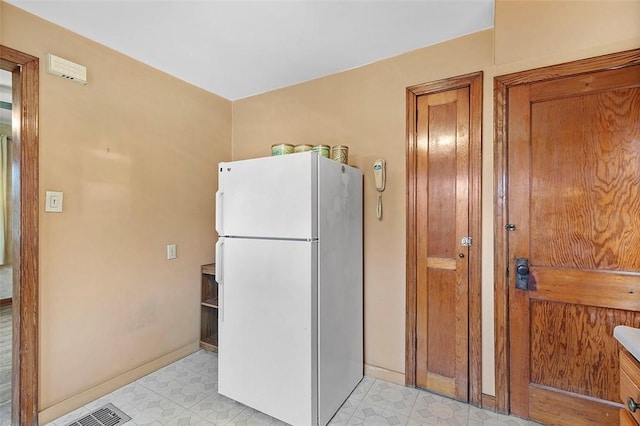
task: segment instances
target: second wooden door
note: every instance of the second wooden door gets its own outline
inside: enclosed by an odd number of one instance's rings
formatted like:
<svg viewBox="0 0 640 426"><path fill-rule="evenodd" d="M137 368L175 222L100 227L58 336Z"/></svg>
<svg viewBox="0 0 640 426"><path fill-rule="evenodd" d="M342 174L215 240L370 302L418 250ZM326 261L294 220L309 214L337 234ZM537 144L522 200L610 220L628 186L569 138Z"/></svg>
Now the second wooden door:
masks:
<svg viewBox="0 0 640 426"><path fill-rule="evenodd" d="M617 69L607 69L518 85L510 88L508 95L508 243L511 412L552 425L618 425L619 401L618 346L612 335L616 324L640 327L640 65Z"/></svg>

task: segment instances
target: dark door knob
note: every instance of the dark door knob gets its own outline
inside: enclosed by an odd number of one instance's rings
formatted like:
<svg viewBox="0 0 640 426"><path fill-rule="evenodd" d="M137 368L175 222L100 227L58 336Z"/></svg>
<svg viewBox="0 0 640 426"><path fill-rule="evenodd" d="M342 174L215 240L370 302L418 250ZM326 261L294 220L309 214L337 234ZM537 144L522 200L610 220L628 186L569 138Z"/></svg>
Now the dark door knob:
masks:
<svg viewBox="0 0 640 426"><path fill-rule="evenodd" d="M522 264L517 266L516 271L519 275L526 275L529 273L529 269L527 265Z"/></svg>
<svg viewBox="0 0 640 426"><path fill-rule="evenodd" d="M638 409L640 409L640 404L636 403L632 397L628 397L627 400L627 405L628 409L632 412L634 412Z"/></svg>

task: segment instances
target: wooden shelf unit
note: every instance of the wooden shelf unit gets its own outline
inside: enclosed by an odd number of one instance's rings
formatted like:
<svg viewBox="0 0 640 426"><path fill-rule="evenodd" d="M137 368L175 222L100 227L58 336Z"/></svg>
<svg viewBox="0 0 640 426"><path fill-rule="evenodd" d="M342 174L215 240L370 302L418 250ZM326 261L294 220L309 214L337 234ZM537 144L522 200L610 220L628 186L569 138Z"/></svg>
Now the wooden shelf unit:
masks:
<svg viewBox="0 0 640 426"><path fill-rule="evenodd" d="M201 330L200 347L205 350L217 352L218 348L218 286L215 277L215 264L210 264L202 265L201 270Z"/></svg>

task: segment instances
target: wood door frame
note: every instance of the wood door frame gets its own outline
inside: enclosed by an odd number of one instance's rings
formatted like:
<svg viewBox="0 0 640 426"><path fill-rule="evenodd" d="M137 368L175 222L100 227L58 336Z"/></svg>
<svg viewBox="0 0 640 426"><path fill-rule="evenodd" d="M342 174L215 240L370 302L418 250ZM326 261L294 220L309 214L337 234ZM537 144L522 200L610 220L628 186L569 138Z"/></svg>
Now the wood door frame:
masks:
<svg viewBox="0 0 640 426"><path fill-rule="evenodd" d="M417 161L418 151L417 146L416 109L418 96L461 88L469 87L470 112L469 135L469 232L473 239L473 245L469 249L469 403L479 407L482 401L481 370L481 187L482 162L481 158L482 128L482 88L483 72L478 72L408 87L406 91L407 97L407 207L406 322L405 361L405 385L416 387L417 291L417 172Z"/></svg>
<svg viewBox="0 0 640 426"><path fill-rule="evenodd" d="M18 167L19 182L13 182L13 190L12 222L14 263L13 310L13 329L12 414L12 425L38 425L38 419L38 165L39 82L39 58L0 45L0 68L12 72L13 112L12 127L12 145L18 148L15 154L20 159L19 164L11 164Z"/></svg>
<svg viewBox="0 0 640 426"><path fill-rule="evenodd" d="M506 231L508 206L506 197L508 180L507 146L508 122L508 92L510 88L517 85L556 79L573 75L620 68L640 64L640 49L626 51L540 68L494 77L494 176L495 186L494 212L495 217L494 226L495 245L494 280L495 374L495 403L497 412L506 413L510 411L509 364L509 281L506 274L508 258L508 236Z"/></svg>

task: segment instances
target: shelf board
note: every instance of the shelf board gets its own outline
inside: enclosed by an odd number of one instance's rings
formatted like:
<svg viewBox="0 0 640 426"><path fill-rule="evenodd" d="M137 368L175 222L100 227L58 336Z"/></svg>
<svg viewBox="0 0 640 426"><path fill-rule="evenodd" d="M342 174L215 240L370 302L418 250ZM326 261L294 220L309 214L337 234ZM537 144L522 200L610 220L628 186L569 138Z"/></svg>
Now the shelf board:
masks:
<svg viewBox="0 0 640 426"><path fill-rule="evenodd" d="M211 263L211 264L202 265L201 268L201 272L202 274L211 275L215 275L215 263Z"/></svg>
<svg viewBox="0 0 640 426"><path fill-rule="evenodd" d="M216 298L212 298L202 301L201 304L203 306L205 306L213 308L218 308L218 299Z"/></svg>

